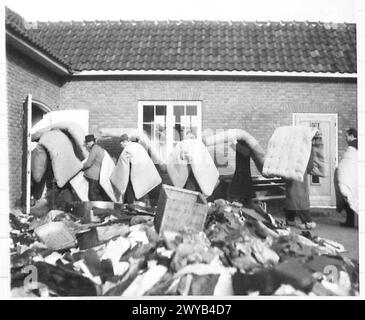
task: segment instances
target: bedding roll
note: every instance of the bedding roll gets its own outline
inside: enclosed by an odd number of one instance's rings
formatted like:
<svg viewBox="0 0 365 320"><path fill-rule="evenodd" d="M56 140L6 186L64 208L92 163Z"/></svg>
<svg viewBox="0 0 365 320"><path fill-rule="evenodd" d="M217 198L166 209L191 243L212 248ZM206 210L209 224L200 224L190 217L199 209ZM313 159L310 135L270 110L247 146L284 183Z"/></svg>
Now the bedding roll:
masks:
<svg viewBox="0 0 365 320"><path fill-rule="evenodd" d="M55 179L58 187L62 188L62 187L82 169L82 164L80 160L76 157L72 144L70 140L64 133L59 130L52 130L43 134L38 143L45 148L50 156Z"/></svg>
<svg viewBox="0 0 365 320"><path fill-rule="evenodd" d="M194 139L188 139L182 141L176 145L169 158L167 164L167 170L170 178L174 185L174 186L183 188L188 178L189 174L188 164L190 164L195 178L203 194L210 196L213 192L218 182L219 173L207 148L201 141Z"/></svg>
<svg viewBox="0 0 365 320"><path fill-rule="evenodd" d="M203 140L204 144L209 148L213 146L218 146L227 143L229 144L236 140L245 142L248 146L252 152L251 156L259 172L262 173L265 157L265 152L258 142L254 137L244 130L238 129L232 129L222 132L212 136L204 137Z"/></svg>
<svg viewBox="0 0 365 320"><path fill-rule="evenodd" d="M268 149L265 158L262 174L266 177L279 177L300 182L303 182L303 178L307 168L311 152L312 144L312 139L317 131L317 129L305 126L284 126L276 129L269 141Z"/></svg>
<svg viewBox="0 0 365 320"><path fill-rule="evenodd" d="M69 121L71 122L60 122L39 130L32 134L32 141L37 141L46 133L52 130L59 130L66 134L71 140L73 144L75 155L81 160L87 158L89 153L84 144L84 138L86 134L84 130L76 123Z"/></svg>
<svg viewBox="0 0 365 320"><path fill-rule="evenodd" d="M47 169L47 163L48 157L47 153L45 149L42 145L38 144L37 145L33 150L31 154L31 170L32 176L35 182L39 183L41 181L44 176Z"/></svg>
<svg viewBox="0 0 365 320"><path fill-rule="evenodd" d="M351 209L357 213L359 209L358 204L358 171L357 150L352 147L348 147L338 165L337 170L337 175L338 189L343 198L349 205Z"/></svg>

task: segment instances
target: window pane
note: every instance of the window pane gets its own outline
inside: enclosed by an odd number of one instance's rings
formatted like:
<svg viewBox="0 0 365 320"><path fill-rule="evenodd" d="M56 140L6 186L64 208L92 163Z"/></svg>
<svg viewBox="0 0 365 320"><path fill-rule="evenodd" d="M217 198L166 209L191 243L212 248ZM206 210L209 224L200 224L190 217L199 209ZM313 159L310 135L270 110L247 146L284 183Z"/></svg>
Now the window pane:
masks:
<svg viewBox="0 0 365 320"><path fill-rule="evenodd" d="M155 130L155 139L161 142L165 142L167 140L166 137L166 129L165 125L157 124L156 123Z"/></svg>
<svg viewBox="0 0 365 320"><path fill-rule="evenodd" d="M165 117L166 113L166 106L162 105L157 105L156 108L156 115L162 115L160 116L164 115Z"/></svg>
<svg viewBox="0 0 365 320"><path fill-rule="evenodd" d="M152 131L153 125L149 124L143 124L143 131L150 137L152 137Z"/></svg>
<svg viewBox="0 0 365 320"><path fill-rule="evenodd" d="M154 106L148 105L144 105L143 108L143 122L153 122L154 120Z"/></svg>
<svg viewBox="0 0 365 320"><path fill-rule="evenodd" d="M312 184L320 184L320 178L317 176L311 176L312 182Z"/></svg>
<svg viewBox="0 0 365 320"><path fill-rule="evenodd" d="M192 116L196 116L197 114L197 106L195 105L189 105L191 106L187 106L186 109L186 115Z"/></svg>
<svg viewBox="0 0 365 320"><path fill-rule="evenodd" d="M197 133L198 133L197 127L190 127L188 128L187 129L187 133L193 134L196 138L197 137Z"/></svg>
<svg viewBox="0 0 365 320"><path fill-rule="evenodd" d="M184 115L184 106L180 105L174 105L174 111L173 111L175 118L175 122L180 122L181 116Z"/></svg>
<svg viewBox="0 0 365 320"><path fill-rule="evenodd" d="M174 129L174 133L173 140L176 141L181 141L183 137L182 132L183 128L182 130L181 124L175 124Z"/></svg>

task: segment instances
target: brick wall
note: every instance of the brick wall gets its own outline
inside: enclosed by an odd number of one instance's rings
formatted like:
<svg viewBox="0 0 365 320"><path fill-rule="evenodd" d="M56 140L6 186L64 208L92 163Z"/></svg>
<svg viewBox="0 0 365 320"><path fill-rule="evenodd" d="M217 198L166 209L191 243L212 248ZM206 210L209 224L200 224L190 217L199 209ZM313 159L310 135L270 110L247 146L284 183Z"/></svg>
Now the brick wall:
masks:
<svg viewBox="0 0 365 320"><path fill-rule="evenodd" d="M357 90L356 82L347 80L334 80L273 78L229 79L205 78L197 80L191 79L160 79L156 80L144 79L122 79L116 80L99 78L91 80L87 79L75 80L66 83L61 90L61 103L63 108L86 108L90 110L90 131L97 135L100 128L125 127L137 126L137 100L202 100L202 120L203 130L208 128L215 129L241 128L246 130L259 140L263 148L267 149L267 143L275 128L279 126L292 124L292 114L304 112L313 113L338 113L338 125L339 131L338 142L340 158L346 147L343 132L350 126L357 127Z"/></svg>
<svg viewBox="0 0 365 320"><path fill-rule="evenodd" d="M21 198L22 182L23 132L23 102L28 93L32 94L32 98L44 103L52 109L55 109L58 104L59 106L61 81L58 77L48 70L44 68L12 48L7 47L7 94L8 116L9 157L9 178L10 206L14 206L17 200Z"/></svg>
<svg viewBox="0 0 365 320"><path fill-rule="evenodd" d="M100 128L137 127L137 100L202 100L202 121L203 129L220 129L241 128L246 130L259 140L263 148L266 149L268 140L276 127L292 124L292 113L305 112L338 113L339 136L338 141L340 158L346 147L342 131L351 126L357 127L357 95L356 82L345 80L293 79L285 78L150 78L86 78L74 79L64 82L51 72L14 50L7 48L7 80L8 88L9 132L10 195L11 206L20 197L22 169L22 118L22 105L26 94L31 93L34 99L41 101L53 109L77 109L88 109L90 113L89 130L97 135ZM104 144L118 147L118 142L108 140ZM112 154L117 157L118 153Z"/></svg>

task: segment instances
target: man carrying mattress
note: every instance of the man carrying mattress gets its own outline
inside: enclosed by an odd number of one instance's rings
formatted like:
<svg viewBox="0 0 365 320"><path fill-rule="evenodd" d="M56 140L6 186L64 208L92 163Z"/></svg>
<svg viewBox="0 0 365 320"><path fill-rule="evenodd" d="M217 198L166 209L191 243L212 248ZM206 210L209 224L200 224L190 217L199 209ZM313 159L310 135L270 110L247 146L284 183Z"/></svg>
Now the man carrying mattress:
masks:
<svg viewBox="0 0 365 320"><path fill-rule="evenodd" d="M118 192L125 202L130 204L146 195L159 185L161 184L162 180L153 162L149 156L145 148L139 143L130 141L128 134L123 134L120 139L120 143L123 150L113 171L110 178L111 183Z"/></svg>
<svg viewBox="0 0 365 320"><path fill-rule="evenodd" d="M84 175L87 180L88 180L89 184L89 201L103 201L103 190L99 182L100 174L101 167L105 152L103 148L95 143L95 138L93 134L88 134L90 135L85 136L85 140L86 146L90 153L83 165Z"/></svg>
<svg viewBox="0 0 365 320"><path fill-rule="evenodd" d="M346 221L340 224L341 226L345 227L356 228L356 221L358 210L358 181L357 174L358 170L357 165L357 151L358 147L357 138L357 129L351 128L346 131L346 139L348 146L341 159L335 171L334 178L334 183L336 195L336 210L341 213L345 209L346 215Z"/></svg>
<svg viewBox="0 0 365 320"><path fill-rule="evenodd" d="M194 191L198 191L208 197L212 194L215 188L218 183L219 173L212 158L206 146L199 140L195 138L195 135L188 133L182 141L178 142L170 154L167 160L166 166L169 177L172 183L175 187L182 188Z"/></svg>

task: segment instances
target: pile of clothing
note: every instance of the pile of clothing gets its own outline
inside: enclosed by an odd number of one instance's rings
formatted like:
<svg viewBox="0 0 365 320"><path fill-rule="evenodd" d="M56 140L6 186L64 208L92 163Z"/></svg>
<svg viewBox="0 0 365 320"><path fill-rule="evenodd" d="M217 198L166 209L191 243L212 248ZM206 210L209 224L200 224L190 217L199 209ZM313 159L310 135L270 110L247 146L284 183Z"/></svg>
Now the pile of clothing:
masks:
<svg viewBox="0 0 365 320"><path fill-rule="evenodd" d="M184 228L178 232L165 231L159 236L154 227L155 208L139 205L114 205L105 209L93 207L88 212L88 219L78 213L76 205L68 211L52 210L40 218L17 211L11 213L11 279L12 294L16 297L93 296L123 296L127 297L173 295L191 296L196 295L224 296L237 295L358 295L359 287L358 263L342 257L343 246L332 241L314 236L308 231L300 235L294 234L279 221L269 215L263 216L252 210L224 200L217 200L210 204L203 232Z"/></svg>

